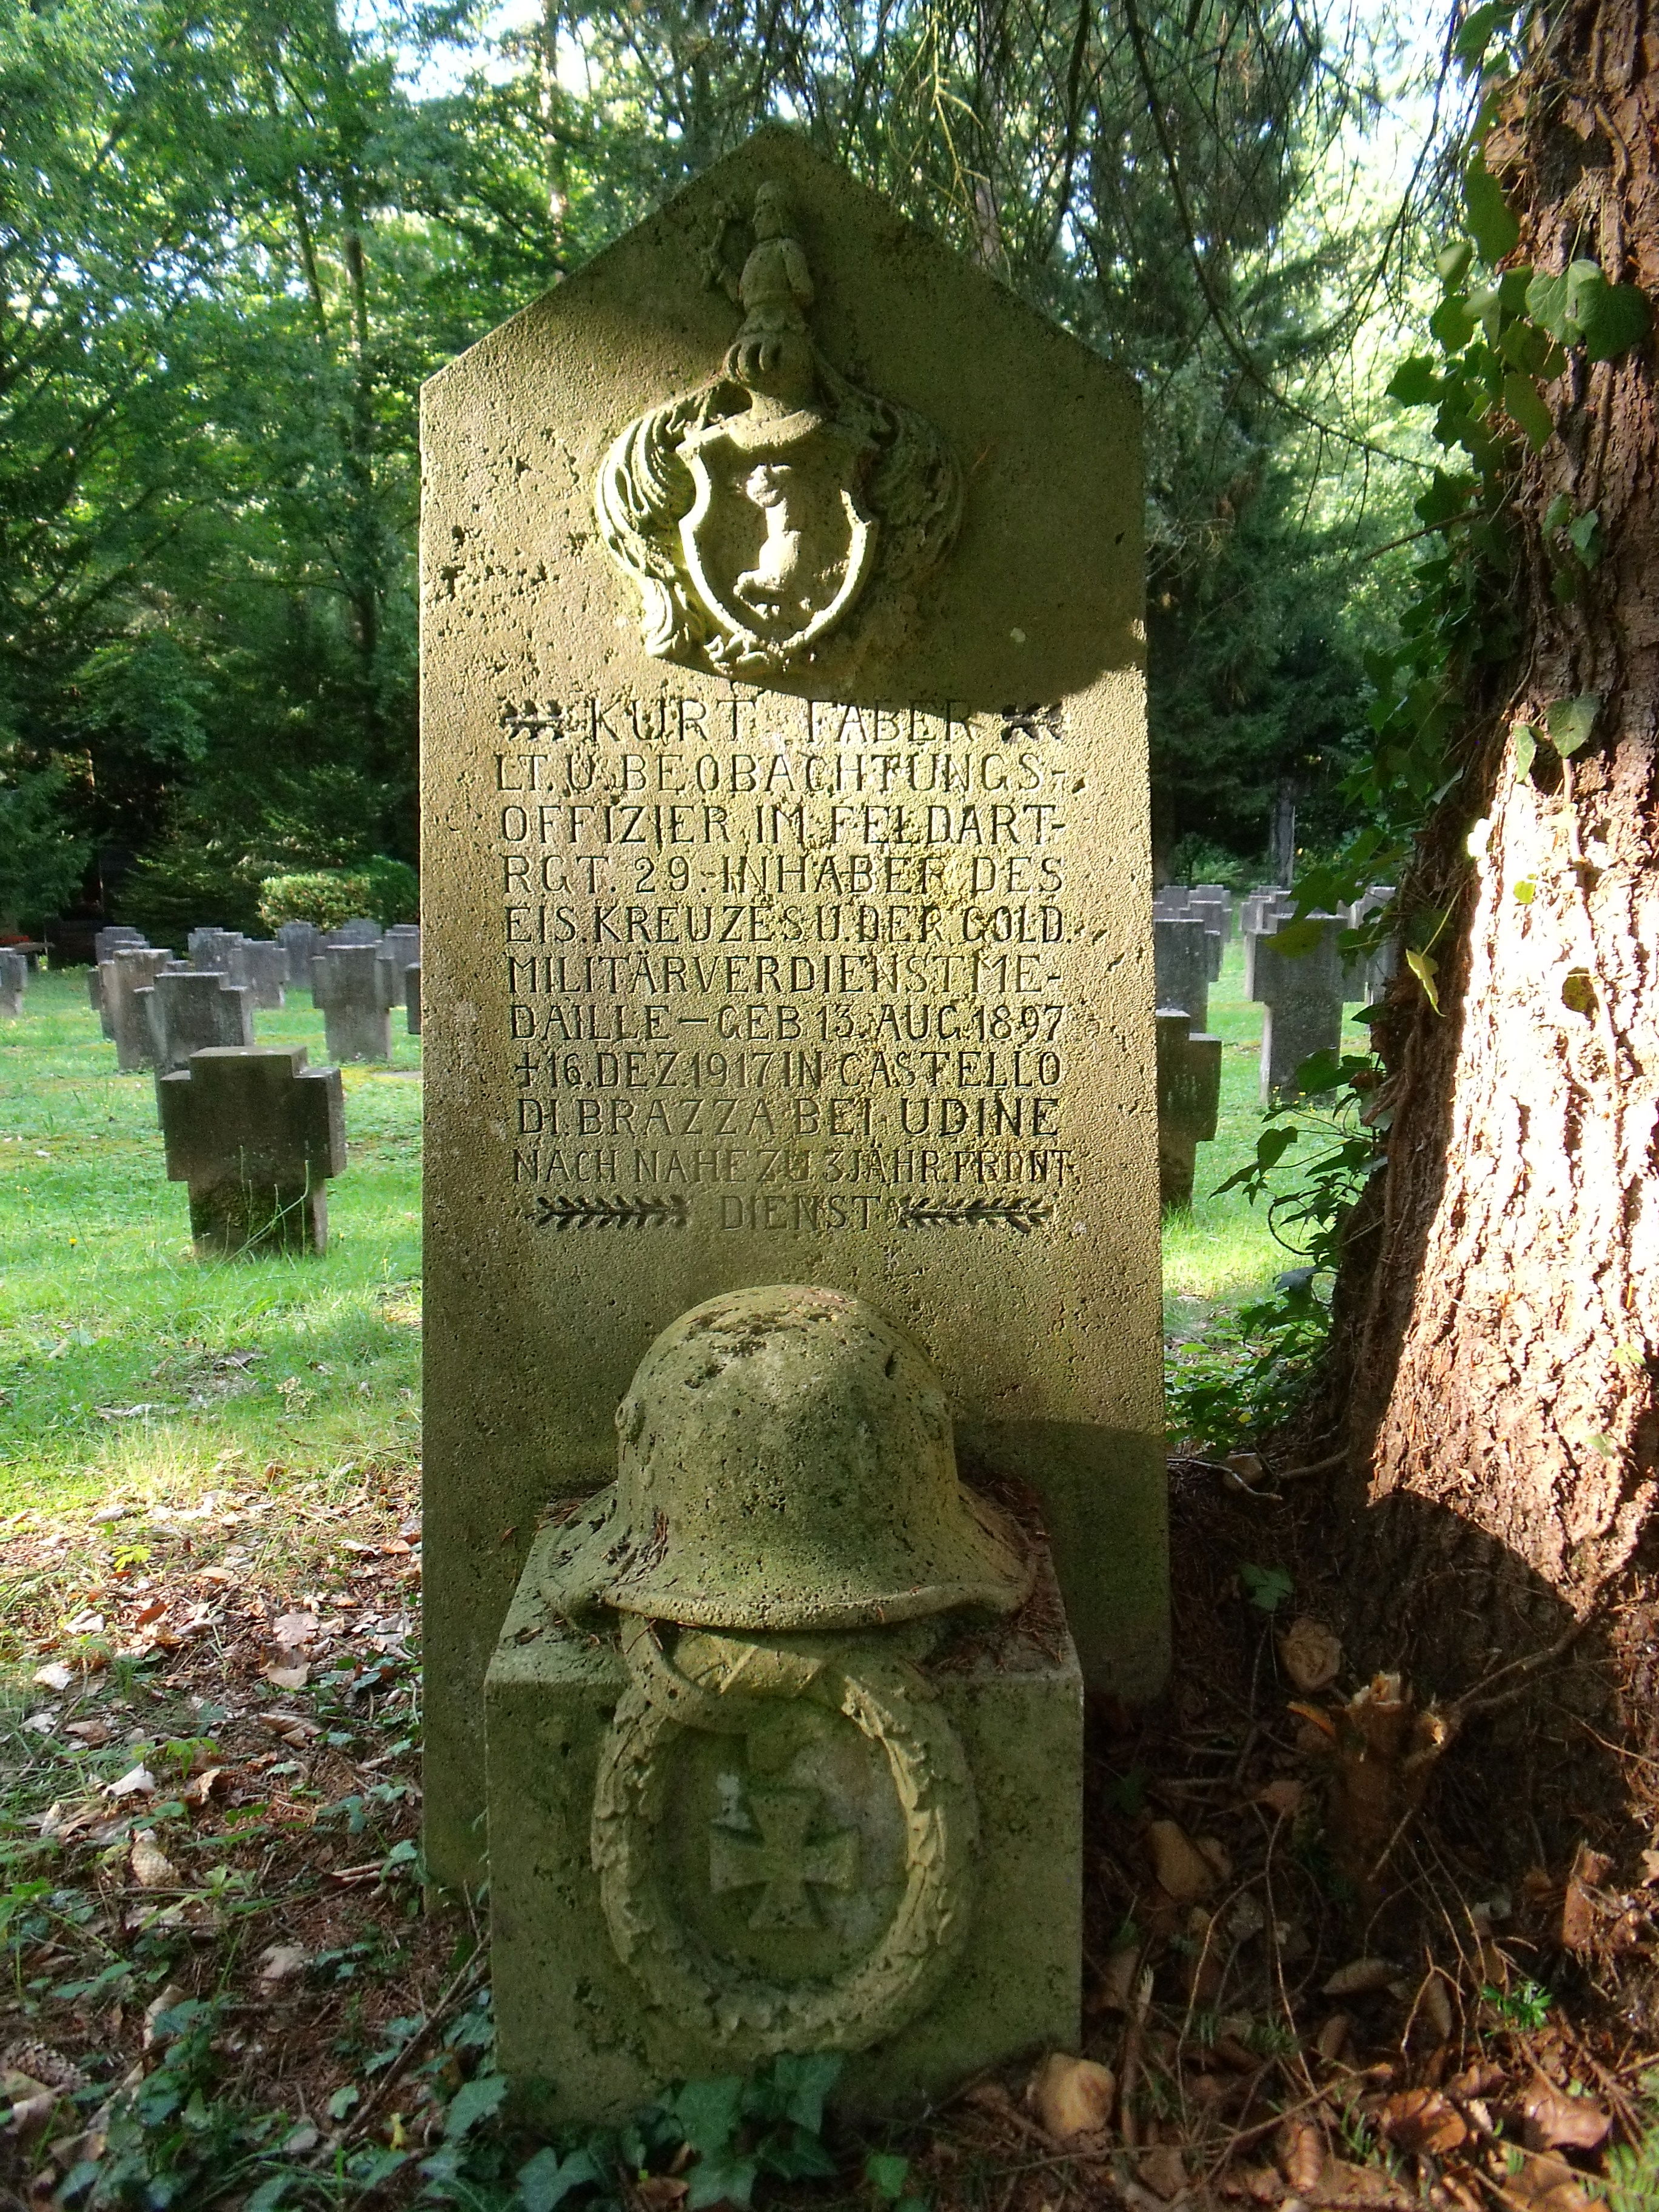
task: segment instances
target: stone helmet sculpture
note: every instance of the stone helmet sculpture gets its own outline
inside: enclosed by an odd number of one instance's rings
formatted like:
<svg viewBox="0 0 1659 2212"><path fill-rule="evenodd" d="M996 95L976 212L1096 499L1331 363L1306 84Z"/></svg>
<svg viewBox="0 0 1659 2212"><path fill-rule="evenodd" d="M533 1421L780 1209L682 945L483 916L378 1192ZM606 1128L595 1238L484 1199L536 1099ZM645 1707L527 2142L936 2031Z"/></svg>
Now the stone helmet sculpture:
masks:
<svg viewBox="0 0 1659 2212"><path fill-rule="evenodd" d="M958 1481L948 1406L939 1378L917 1347L856 1297L817 1286L749 1287L711 1298L677 1319L648 1349L618 1410L618 1480L576 1516L549 1571L548 1597L567 1616L599 1606L704 1629L766 1632L863 1629L961 1610L1006 1614L1024 1601L1031 1575L1012 1526Z"/></svg>

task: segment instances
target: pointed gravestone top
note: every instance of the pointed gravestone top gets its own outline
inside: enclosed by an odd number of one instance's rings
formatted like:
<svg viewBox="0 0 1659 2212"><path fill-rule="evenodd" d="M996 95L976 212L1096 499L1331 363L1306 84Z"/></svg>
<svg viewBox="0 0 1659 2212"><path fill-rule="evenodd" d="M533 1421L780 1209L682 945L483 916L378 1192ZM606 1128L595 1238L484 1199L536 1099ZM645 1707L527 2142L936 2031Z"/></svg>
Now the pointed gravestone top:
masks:
<svg viewBox="0 0 1659 2212"><path fill-rule="evenodd" d="M781 130L768 128L558 289L480 342L428 386L423 411L423 969L427 982L428 1849L441 1879L471 1869L483 1794L477 1688L544 1501L608 1480L617 1401L655 1333L698 1300L738 1285L810 1282L858 1293L918 1339L945 1377L968 1472L1026 1476L1042 1489L1073 1626L1093 1678L1130 1694L1155 1686L1165 1665L1157 1186L1141 618L1139 429L1130 381Z"/></svg>

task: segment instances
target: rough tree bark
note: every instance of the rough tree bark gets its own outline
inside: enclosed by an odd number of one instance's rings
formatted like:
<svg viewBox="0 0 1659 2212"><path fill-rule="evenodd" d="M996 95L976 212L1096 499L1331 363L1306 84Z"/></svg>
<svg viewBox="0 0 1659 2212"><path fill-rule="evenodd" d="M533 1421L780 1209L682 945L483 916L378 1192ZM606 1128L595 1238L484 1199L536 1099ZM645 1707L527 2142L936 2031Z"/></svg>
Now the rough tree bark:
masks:
<svg viewBox="0 0 1659 2212"><path fill-rule="evenodd" d="M1573 1620L1594 1621L1583 1656L1620 1658L1625 1690L1644 1691L1647 1602L1659 1585L1659 873L1653 842L1659 782L1659 428L1653 338L1615 362L1574 368L1548 393L1559 434L1525 468L1516 502L1524 646L1471 720L1469 781L1426 836L1412 896L1453 912L1442 944L1443 1015L1407 975L1398 985L1381 1035L1392 1115L1386 1167L1352 1225L1338 1305L1349 1480L1340 1496L1351 1583L1368 1659L1412 1665L1425 1687L1461 1690L1503 1662L1553 1643ZM1553 272L1580 258L1659 295L1659 17L1650 0L1570 0L1551 10L1486 156L1524 223L1516 259ZM1606 553L1576 605L1553 598L1541 520L1557 492L1599 514ZM1592 744L1566 768L1544 746L1529 774L1518 774L1512 731L1559 702L1594 691L1602 697Z"/></svg>

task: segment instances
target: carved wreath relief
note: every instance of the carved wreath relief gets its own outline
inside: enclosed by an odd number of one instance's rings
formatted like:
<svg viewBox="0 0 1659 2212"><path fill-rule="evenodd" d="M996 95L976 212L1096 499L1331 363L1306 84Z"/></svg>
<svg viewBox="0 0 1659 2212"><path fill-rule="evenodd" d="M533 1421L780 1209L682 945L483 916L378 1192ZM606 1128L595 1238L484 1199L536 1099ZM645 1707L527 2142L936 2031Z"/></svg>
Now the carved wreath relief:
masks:
<svg viewBox="0 0 1659 2212"><path fill-rule="evenodd" d="M742 307L744 322L714 380L635 418L609 448L593 495L603 543L641 591L642 642L652 656L757 680L798 667L865 598L877 577L889 591L934 567L948 550L959 523L963 489L957 465L937 430L915 411L865 391L841 374L817 348L806 320L815 287L781 191L769 184L757 191L751 224L754 244L738 275L731 270L718 241L708 255L708 277Z"/></svg>

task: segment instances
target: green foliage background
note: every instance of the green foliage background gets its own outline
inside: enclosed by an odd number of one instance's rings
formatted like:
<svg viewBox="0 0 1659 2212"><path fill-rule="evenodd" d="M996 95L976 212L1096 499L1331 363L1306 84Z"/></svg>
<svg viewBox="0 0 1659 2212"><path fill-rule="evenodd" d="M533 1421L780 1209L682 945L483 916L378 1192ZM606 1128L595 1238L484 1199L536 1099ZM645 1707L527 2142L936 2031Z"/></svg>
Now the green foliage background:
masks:
<svg viewBox="0 0 1659 2212"><path fill-rule="evenodd" d="M0 12L0 807L14 833L0 861L0 927L52 911L100 850L130 918L172 931L204 918L253 929L264 878L415 855L414 583L417 392L425 375L605 244L767 116L781 114L1079 335L1139 373L1146 392L1153 758L1159 847L1233 854L1251 872L1279 783L1294 781L1316 844L1340 830L1337 784L1364 732L1363 656L1387 621L1389 568L1364 563L1392 527L1390 475L1374 471L1351 358L1379 224L1352 204L1352 140L1376 106L1376 70L1358 33L1339 44L1287 0L996 6L917 0L869 15L820 0L674 0L655 10L550 8L528 27L491 37L466 0L343 17L334 0L240 0L203 15L189 0L57 0Z"/></svg>

